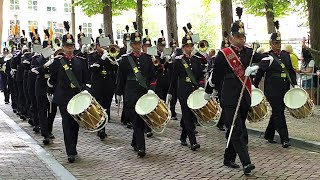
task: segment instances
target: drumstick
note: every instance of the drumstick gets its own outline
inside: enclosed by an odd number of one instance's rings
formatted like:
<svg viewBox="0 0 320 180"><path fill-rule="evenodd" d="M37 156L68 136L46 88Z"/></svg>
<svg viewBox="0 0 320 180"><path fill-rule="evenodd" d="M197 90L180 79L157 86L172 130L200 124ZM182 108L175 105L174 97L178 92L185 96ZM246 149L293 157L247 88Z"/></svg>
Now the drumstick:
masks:
<svg viewBox="0 0 320 180"><path fill-rule="evenodd" d="M52 113L52 102L50 101L49 109L49 113Z"/></svg>
<svg viewBox="0 0 320 180"><path fill-rule="evenodd" d="M226 148L228 148L231 138L231 137L233 130L235 122L238 112L241 102L243 95L244 90L246 86L245 85L248 78L248 76L245 76L244 83L243 81L242 87L239 98L237 104L235 112L233 116L233 119L231 127L228 138ZM254 47L250 61L248 68L251 65L254 54L256 50L256 47Z"/></svg>

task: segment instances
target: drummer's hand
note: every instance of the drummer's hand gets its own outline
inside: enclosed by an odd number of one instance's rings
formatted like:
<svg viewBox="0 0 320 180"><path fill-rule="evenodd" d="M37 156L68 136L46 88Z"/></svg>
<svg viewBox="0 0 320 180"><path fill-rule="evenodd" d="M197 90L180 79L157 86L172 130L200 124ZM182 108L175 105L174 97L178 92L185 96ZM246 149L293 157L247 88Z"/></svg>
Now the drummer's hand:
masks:
<svg viewBox="0 0 320 180"><path fill-rule="evenodd" d="M170 104L168 103L170 102L172 98L172 94L167 94L166 99L166 104Z"/></svg>
<svg viewBox="0 0 320 180"><path fill-rule="evenodd" d="M204 99L208 101L211 99L211 94L209 94L205 92L204 95Z"/></svg>
<svg viewBox="0 0 320 180"><path fill-rule="evenodd" d="M51 102L52 102L53 98L53 94L49 94L48 92L47 97L48 101Z"/></svg>
<svg viewBox="0 0 320 180"><path fill-rule="evenodd" d="M214 89L213 88L212 96L214 97L218 95L218 91Z"/></svg>
<svg viewBox="0 0 320 180"><path fill-rule="evenodd" d="M154 94L156 93L152 90L148 90L147 94Z"/></svg>
<svg viewBox="0 0 320 180"><path fill-rule="evenodd" d="M294 88L300 88L300 86L296 85L294 85Z"/></svg>
<svg viewBox="0 0 320 180"><path fill-rule="evenodd" d="M116 98L119 104L122 102L122 96L120 95L116 95Z"/></svg>

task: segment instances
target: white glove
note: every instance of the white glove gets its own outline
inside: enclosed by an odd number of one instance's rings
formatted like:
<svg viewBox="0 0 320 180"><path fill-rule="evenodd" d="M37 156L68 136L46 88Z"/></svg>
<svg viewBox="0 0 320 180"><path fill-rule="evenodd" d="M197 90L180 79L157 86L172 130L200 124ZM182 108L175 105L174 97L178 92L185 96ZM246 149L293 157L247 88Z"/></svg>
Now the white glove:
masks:
<svg viewBox="0 0 320 180"><path fill-rule="evenodd" d="M204 95L204 99L208 101L211 99L211 94L209 94L205 92Z"/></svg>
<svg viewBox="0 0 320 180"><path fill-rule="evenodd" d="M122 101L122 96L120 95L116 95L116 99L117 99L119 105Z"/></svg>
<svg viewBox="0 0 320 180"><path fill-rule="evenodd" d="M44 65L44 67L47 67L51 65L54 61L54 59L49 58L49 59Z"/></svg>
<svg viewBox="0 0 320 180"><path fill-rule="evenodd" d="M53 98L53 94L47 94L47 98L49 102L52 102Z"/></svg>
<svg viewBox="0 0 320 180"><path fill-rule="evenodd" d="M163 59L165 58L165 56L163 52L161 52L160 58Z"/></svg>
<svg viewBox="0 0 320 180"><path fill-rule="evenodd" d="M167 94L166 99L166 104L169 104L172 98L172 94Z"/></svg>
<svg viewBox="0 0 320 180"><path fill-rule="evenodd" d="M104 60L108 57L108 53L106 49L105 51L104 49L103 54L101 57L102 60Z"/></svg>
<svg viewBox="0 0 320 180"><path fill-rule="evenodd" d="M25 60L21 62L25 64L30 64L30 61L26 60Z"/></svg>
<svg viewBox="0 0 320 180"><path fill-rule="evenodd" d="M213 88L212 96L215 97L218 95L218 91L214 89Z"/></svg>
<svg viewBox="0 0 320 180"><path fill-rule="evenodd" d="M91 88L91 84L86 84L86 87Z"/></svg>
<svg viewBox="0 0 320 180"><path fill-rule="evenodd" d="M259 66L255 65L256 66L250 66L246 68L245 72L245 76L250 76L252 73L252 75L256 74L258 69L259 69Z"/></svg>
<svg viewBox="0 0 320 180"><path fill-rule="evenodd" d="M12 77L13 76L14 76L16 69L11 69L10 73Z"/></svg>
<svg viewBox="0 0 320 180"><path fill-rule="evenodd" d="M83 45L81 49L81 53L83 54L88 51L86 50L88 49L86 45Z"/></svg>
<svg viewBox="0 0 320 180"><path fill-rule="evenodd" d="M100 64L94 63L89 67L100 67Z"/></svg>
<svg viewBox="0 0 320 180"><path fill-rule="evenodd" d="M300 88L300 86L296 85L294 85L294 88Z"/></svg>
<svg viewBox="0 0 320 180"><path fill-rule="evenodd" d="M156 93L152 90L148 90L147 94L154 94Z"/></svg>
<svg viewBox="0 0 320 180"><path fill-rule="evenodd" d="M31 71L32 72L36 74L39 74L39 71L36 70L36 68L32 68Z"/></svg>

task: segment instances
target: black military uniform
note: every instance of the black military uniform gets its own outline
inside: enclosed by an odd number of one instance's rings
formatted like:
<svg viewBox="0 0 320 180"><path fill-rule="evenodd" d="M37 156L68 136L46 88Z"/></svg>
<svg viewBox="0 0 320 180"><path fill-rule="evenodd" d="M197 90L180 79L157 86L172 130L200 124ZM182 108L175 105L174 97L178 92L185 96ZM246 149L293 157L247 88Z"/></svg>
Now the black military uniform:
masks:
<svg viewBox="0 0 320 180"><path fill-rule="evenodd" d="M180 138L181 144L186 146L187 144L186 140L188 136L191 145L191 149L195 151L197 149L201 147L197 142L195 135L195 123L197 119L190 109L187 105L187 99L192 92L200 87L204 87L204 71L203 73L204 68L201 63L201 61L198 56L191 56L191 54L187 54L183 53L182 55L175 57L175 61L173 67L173 72L170 87L168 93L172 96L173 90L178 89L177 95L180 103L182 112L182 116L183 116L181 125L183 129ZM193 47L193 42L191 36L187 33L182 40L182 49L187 45L192 45ZM188 76L185 66L186 67L190 68L193 77ZM195 82L191 82L194 77ZM171 98L166 98L171 101ZM183 61L187 62L185 65Z"/></svg>
<svg viewBox="0 0 320 180"><path fill-rule="evenodd" d="M125 125L127 125L127 128L132 128L132 120L129 115L128 112L129 112L127 104L127 98L124 93L123 96L123 105L121 117L121 122ZM130 38L129 27L130 26L126 25L126 29L127 33L123 35L123 43L124 45L120 50L119 56L122 57L123 55L127 54L127 43L130 42ZM116 84L118 84L118 80L117 78ZM120 58L120 63L122 59L123 58Z"/></svg>
<svg viewBox="0 0 320 180"><path fill-rule="evenodd" d="M73 163L75 160L75 155L77 155L76 145L77 145L79 126L78 124L71 116L67 111L67 104L71 98L80 92L85 85L88 80L87 75L88 75L88 71L86 62L84 58L72 55L73 54L65 54L62 56L60 56L54 59L53 63L50 67L50 78L48 82L49 87L54 87L55 89L53 101L55 103L59 106L59 109L62 117L62 121L64 136L64 140L69 163ZM64 35L62 40L63 46L67 46L74 45L74 39L72 35L68 33L69 34ZM71 71L74 75L80 87L76 87L76 84L72 84L65 71L71 69ZM64 22L65 28L68 32L70 28L68 22ZM65 68L62 66L61 61L65 61Z"/></svg>
<svg viewBox="0 0 320 180"><path fill-rule="evenodd" d="M35 131L37 134L40 130L40 126L38 112L37 102L35 89L36 81L37 74L36 73L32 71L32 69L38 67L38 58L41 56L37 53L35 53L32 57L31 66L31 70L28 75L28 92L31 103L32 124L31 122L28 122L34 126L33 131Z"/></svg>
<svg viewBox="0 0 320 180"><path fill-rule="evenodd" d="M117 61L114 57L107 57L103 56L107 59L102 59L102 54L97 51L93 53L88 55L89 67L91 74L91 88L92 94L103 108L106 109L106 113L108 114L108 118L110 121L110 109L115 90L116 72L118 68ZM101 140L105 139L106 134L105 132L105 128L104 128L98 132L98 134ZM97 42L97 46L99 46L99 41L97 38L96 44Z"/></svg>
<svg viewBox="0 0 320 180"><path fill-rule="evenodd" d="M10 56L9 54L9 50L7 48L3 48L3 53L4 53L2 57L0 57L0 70L1 82L1 86L4 93L4 98L5 104L8 104L9 102L10 92L8 88L7 78L6 67L6 62Z"/></svg>
<svg viewBox="0 0 320 180"><path fill-rule="evenodd" d="M286 92L290 89L290 85L297 85L296 74L292 66L289 52L274 48L273 44L274 42L281 43L281 37L279 31L271 34L270 42L272 49L268 54L272 56L274 59L269 68L265 70L259 70L259 71L253 83L257 88L261 79L265 75L264 88L264 92L268 101L272 108L272 112L268 126L265 132L264 138L271 143L277 143L274 140L275 130L279 133L281 141L282 147L286 148L290 146L289 139L288 130L284 113L285 105L283 99ZM275 22L275 26L278 30L277 22Z"/></svg>
<svg viewBox="0 0 320 180"><path fill-rule="evenodd" d="M141 118L135 111L135 105L137 101L142 95L146 94L149 88L153 88L156 84L155 78L155 74L152 61L150 56L140 52L134 52L122 56L122 59L119 65L117 83L117 89L116 91L117 97L124 95L125 99L127 108L127 114L133 121L133 136L131 146L137 151L140 157L145 157L145 139L144 135L145 123ZM135 75L133 68L130 64L129 59L132 58L132 60L143 77L141 81L142 81L146 84L145 87L139 84ZM131 34L131 43L141 43L142 39L140 33L136 31L136 32Z"/></svg>
<svg viewBox="0 0 320 180"><path fill-rule="evenodd" d="M14 88L14 77L11 73L11 62L13 57L12 52L7 55L7 61L5 62L6 66L5 72L7 75L7 79L8 89L11 99L11 106L13 110L14 113L17 113L17 97L16 92Z"/></svg>
<svg viewBox="0 0 320 180"><path fill-rule="evenodd" d="M247 71L252 56L252 63L258 63L258 68L265 69L269 66L269 59L265 55L254 53L253 55L253 49L245 46L239 47L232 45L229 47L221 50L217 55L214 62L211 77L206 87L206 93L211 94L214 88L217 92L219 87L221 87L221 103L224 115L225 124L227 129L226 138L228 138L234 115L239 98L241 90L243 86L242 82L238 77L244 78L244 68ZM249 174L255 167L251 162L248 151L247 144L247 132L245 122L251 103L251 82L249 77L248 80L249 82L244 91L237 116L235 120L234 127L229 145L225 150L224 157L224 165L234 168L239 168L239 165L235 164L236 155L238 155L243 166L243 170L245 174ZM233 38L241 36L245 39L244 24L240 20L232 23L231 31ZM234 53L226 55L228 58L237 56L242 65L237 66L235 72L233 70L229 64L223 52L227 49ZM237 13L240 19L242 12L242 7L240 14L237 7ZM230 62L236 64L236 61L231 59Z"/></svg>

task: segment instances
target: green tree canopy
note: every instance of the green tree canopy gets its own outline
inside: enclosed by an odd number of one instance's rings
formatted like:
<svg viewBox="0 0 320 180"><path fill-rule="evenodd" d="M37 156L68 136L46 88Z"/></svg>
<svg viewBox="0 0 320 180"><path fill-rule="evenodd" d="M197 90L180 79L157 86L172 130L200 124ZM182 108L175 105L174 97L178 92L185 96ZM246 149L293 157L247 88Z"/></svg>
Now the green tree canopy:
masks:
<svg viewBox="0 0 320 180"><path fill-rule="evenodd" d="M75 0L74 4L72 5L76 6L80 6L85 14L90 17L91 16L99 14L102 14L104 5L103 0ZM134 0L112 0L112 14L114 15L118 15L123 11L124 11L137 8L136 7L136 1Z"/></svg>

